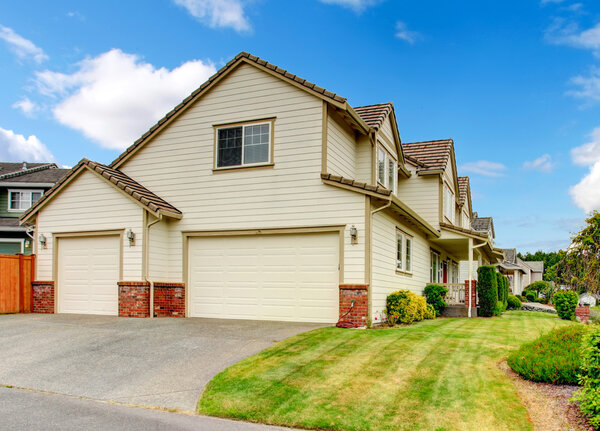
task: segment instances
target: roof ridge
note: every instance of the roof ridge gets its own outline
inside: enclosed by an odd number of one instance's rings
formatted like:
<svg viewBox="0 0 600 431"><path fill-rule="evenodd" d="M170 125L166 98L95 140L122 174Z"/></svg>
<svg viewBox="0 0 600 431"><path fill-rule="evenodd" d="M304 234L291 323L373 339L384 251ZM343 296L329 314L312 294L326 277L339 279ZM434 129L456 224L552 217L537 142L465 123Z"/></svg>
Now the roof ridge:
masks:
<svg viewBox="0 0 600 431"><path fill-rule="evenodd" d="M441 143L443 142L448 143L453 142L453 138L450 138L446 139L442 139L432 140L422 141L406 142L402 144L404 145L420 144L433 143Z"/></svg>
<svg viewBox="0 0 600 431"><path fill-rule="evenodd" d="M31 173L52 168L58 168L58 166L54 163L48 163L43 165L18 171L16 171L0 175L0 179L5 179L12 178Z"/></svg>

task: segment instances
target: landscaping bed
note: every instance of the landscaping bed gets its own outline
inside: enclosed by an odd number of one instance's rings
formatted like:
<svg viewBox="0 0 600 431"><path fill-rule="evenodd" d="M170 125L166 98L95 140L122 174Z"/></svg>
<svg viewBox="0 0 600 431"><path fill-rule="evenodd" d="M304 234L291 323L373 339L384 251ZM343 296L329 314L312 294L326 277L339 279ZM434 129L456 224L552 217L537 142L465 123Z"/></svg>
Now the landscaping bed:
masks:
<svg viewBox="0 0 600 431"><path fill-rule="evenodd" d="M266 423L311 428L339 430L429 430L458 429L533 430L527 411L510 379L497 365L510 351L556 327L572 324L545 313L510 311L494 319L446 319L428 320L406 327L383 330L347 330L335 328L322 328L290 338L223 371L209 383L199 403L200 413Z"/></svg>

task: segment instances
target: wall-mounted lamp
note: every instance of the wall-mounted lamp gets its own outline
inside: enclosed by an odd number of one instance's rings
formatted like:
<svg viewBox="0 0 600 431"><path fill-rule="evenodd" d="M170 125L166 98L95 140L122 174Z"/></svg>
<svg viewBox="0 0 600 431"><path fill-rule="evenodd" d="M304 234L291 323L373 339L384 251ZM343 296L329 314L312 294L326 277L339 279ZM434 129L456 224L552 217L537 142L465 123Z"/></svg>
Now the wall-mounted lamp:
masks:
<svg viewBox="0 0 600 431"><path fill-rule="evenodd" d="M134 232L130 229L126 232L126 235L129 241L129 245L131 246L135 245L135 238L136 236Z"/></svg>
<svg viewBox="0 0 600 431"><path fill-rule="evenodd" d="M46 247L47 240L45 236L42 234L40 234L38 240L39 238L39 242L41 246L41 247L45 249Z"/></svg>
<svg viewBox="0 0 600 431"><path fill-rule="evenodd" d="M350 229L351 244L357 244L358 242L358 231L356 227L354 226L353 225Z"/></svg>

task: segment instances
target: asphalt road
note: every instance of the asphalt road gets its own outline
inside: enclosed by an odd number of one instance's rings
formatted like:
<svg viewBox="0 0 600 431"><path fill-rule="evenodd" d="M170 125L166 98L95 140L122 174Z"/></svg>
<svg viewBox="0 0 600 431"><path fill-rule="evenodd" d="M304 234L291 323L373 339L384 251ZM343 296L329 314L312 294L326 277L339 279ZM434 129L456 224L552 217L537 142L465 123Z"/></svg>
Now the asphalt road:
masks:
<svg viewBox="0 0 600 431"><path fill-rule="evenodd" d="M20 389L0 387L0 430L44 430L81 431L109 430L146 431L161 430L188 431L288 431L291 429L214 418L203 416L197 416L119 405L103 402L60 395L28 391Z"/></svg>

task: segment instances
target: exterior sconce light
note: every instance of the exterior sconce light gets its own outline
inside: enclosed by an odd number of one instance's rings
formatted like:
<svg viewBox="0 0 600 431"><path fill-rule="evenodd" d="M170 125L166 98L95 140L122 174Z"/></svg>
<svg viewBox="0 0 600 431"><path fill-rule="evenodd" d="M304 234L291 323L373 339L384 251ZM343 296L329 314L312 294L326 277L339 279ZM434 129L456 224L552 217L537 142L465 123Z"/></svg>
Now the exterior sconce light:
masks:
<svg viewBox="0 0 600 431"><path fill-rule="evenodd" d="M358 231L356 227L354 226L353 225L350 229L351 244L357 244L358 242Z"/></svg>
<svg viewBox="0 0 600 431"><path fill-rule="evenodd" d="M42 234L40 234L39 237L39 242L42 248L46 248L47 241L46 237Z"/></svg>
<svg viewBox="0 0 600 431"><path fill-rule="evenodd" d="M126 232L127 239L129 240L129 245L131 246L135 245L135 238L136 236L134 232L130 229Z"/></svg>

